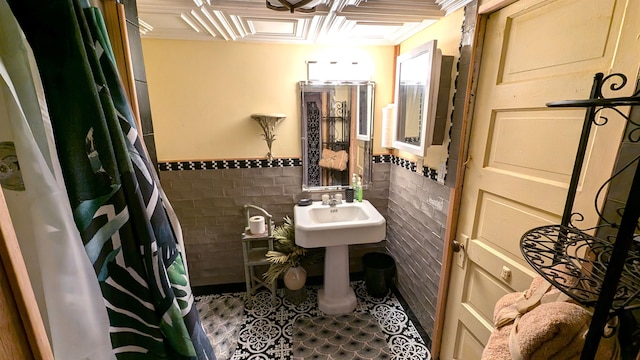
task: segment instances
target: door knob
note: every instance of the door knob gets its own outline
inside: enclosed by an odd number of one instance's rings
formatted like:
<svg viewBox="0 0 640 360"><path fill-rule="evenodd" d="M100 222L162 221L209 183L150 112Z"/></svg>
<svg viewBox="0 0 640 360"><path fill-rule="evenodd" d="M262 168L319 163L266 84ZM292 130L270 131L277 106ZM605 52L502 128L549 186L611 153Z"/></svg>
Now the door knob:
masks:
<svg viewBox="0 0 640 360"><path fill-rule="evenodd" d="M455 240L452 243L452 250L457 253L458 252L462 250L464 250L464 244L461 243Z"/></svg>

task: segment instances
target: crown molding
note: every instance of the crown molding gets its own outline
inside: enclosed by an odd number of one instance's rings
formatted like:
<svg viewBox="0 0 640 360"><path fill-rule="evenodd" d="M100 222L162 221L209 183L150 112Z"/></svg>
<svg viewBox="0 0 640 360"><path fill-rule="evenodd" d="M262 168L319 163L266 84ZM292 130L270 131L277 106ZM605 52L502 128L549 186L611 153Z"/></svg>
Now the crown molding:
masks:
<svg viewBox="0 0 640 360"><path fill-rule="evenodd" d="M396 45L450 13L469 3L472 0L327 0L316 7L316 11L311 13L278 11L267 9L264 0L138 0L138 11L142 38L157 38L220 41L235 41L281 43L373 45Z"/></svg>

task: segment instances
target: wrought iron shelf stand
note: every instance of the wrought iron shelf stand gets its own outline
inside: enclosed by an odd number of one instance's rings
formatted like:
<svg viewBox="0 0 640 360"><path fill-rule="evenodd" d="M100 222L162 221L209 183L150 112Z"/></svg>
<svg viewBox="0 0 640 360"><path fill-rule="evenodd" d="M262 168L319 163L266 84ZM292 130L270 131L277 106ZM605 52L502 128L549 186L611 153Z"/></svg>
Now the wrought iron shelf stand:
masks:
<svg viewBox="0 0 640 360"><path fill-rule="evenodd" d="M640 245L634 241L640 215L640 173L639 158L634 159L636 168L621 219L619 223L606 220L597 208L602 223L617 229L617 234L604 239L585 233L596 228L581 230L572 223L572 219L582 220L582 214L573 211L573 205L592 126L603 126L609 121L605 116L598 116L603 109L610 109L638 128L625 133L630 142L640 142L640 125L616 107L623 106L640 106L640 89L628 97L606 98L601 90L608 84L612 92L622 90L628 82L624 74L603 75L599 73L595 75L589 100L567 100L548 103L547 107L580 107L587 108L569 187L561 224L538 227L525 232L520 243L521 251L526 261L544 278L576 301L587 307L593 307L593 315L580 360L593 360L610 316L615 316L623 311L640 308ZM608 182L619 174L614 174Z"/></svg>
<svg viewBox="0 0 640 360"><path fill-rule="evenodd" d="M332 104L329 115L322 117L322 121L326 126L327 135L325 140L322 144L322 148L337 151L341 150L350 151L350 113L347 101L339 101ZM346 170L340 170L323 168L323 171L330 180L330 185L343 185L349 183L349 170L347 166Z"/></svg>

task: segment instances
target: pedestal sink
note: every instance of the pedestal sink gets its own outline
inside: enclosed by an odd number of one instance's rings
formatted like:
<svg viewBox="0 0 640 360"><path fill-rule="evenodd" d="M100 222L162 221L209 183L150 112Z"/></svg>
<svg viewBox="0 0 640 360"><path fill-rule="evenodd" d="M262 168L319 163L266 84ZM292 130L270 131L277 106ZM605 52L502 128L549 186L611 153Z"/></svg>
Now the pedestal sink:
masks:
<svg viewBox="0 0 640 360"><path fill-rule="evenodd" d="M375 243L384 240L386 235L386 221L370 202L363 200L362 202L344 203L333 205L324 205L320 202L314 202L310 205L304 206L294 205L295 241L297 245L308 248L326 247L324 270L324 287L318 291L319 309L326 314L332 315L350 313L355 309L357 302L355 294L349 283L349 245L354 244Z"/></svg>

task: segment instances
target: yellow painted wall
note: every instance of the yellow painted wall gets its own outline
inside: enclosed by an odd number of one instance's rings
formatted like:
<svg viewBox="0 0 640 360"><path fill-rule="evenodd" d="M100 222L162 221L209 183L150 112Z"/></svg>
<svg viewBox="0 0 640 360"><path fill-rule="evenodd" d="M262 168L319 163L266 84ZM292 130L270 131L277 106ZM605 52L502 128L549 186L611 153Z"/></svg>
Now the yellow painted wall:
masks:
<svg viewBox="0 0 640 360"><path fill-rule="evenodd" d="M387 149L380 147L382 108L392 102L395 57L393 46L358 47L251 43L239 42L166 40L144 38L142 42L158 159L160 161L234 159L264 159L268 150L259 125L249 117L253 113L283 113L288 116L276 129L277 136L272 149L275 157L301 157L300 110L298 82L306 79L306 60L348 60L369 61L373 64L374 72L372 79L376 84L373 154L387 153ZM457 60L464 11L460 9L400 44L401 53L436 38L444 55L455 55ZM427 152L439 161L445 153ZM411 159L412 155L402 156Z"/></svg>
<svg viewBox="0 0 640 360"><path fill-rule="evenodd" d="M400 44L400 54L406 53L420 45L428 42L432 40L437 40L437 47L442 51L442 55L449 55L454 56L454 64L451 76L455 76L456 71L455 66L459 57L459 47L462 35L461 30L464 18L464 8L461 8L423 30ZM424 159L424 164L437 170L439 164L447 159L447 144L439 146L432 146L427 149ZM416 161L419 157L408 153L396 151L402 157L411 160ZM445 133L448 133L448 128Z"/></svg>
<svg viewBox="0 0 640 360"><path fill-rule="evenodd" d="M390 102L393 85L393 74L394 50L392 46L364 47L344 47L207 41L194 41L143 39L143 49L157 151L158 161L228 159L250 159L265 158L268 150L259 125L249 117L253 113L283 113L288 116L276 129L277 136L272 148L274 157L301 157L301 144L300 107L298 82L306 79L306 60L370 60L375 68L372 80L376 82L376 104L374 129L380 126L382 107ZM377 138L374 153L385 152Z"/></svg>
<svg viewBox="0 0 640 360"><path fill-rule="evenodd" d="M442 50L443 55L458 55L460 42L462 34L461 29L464 18L464 8L461 8L448 15L400 44L400 55L418 46L434 39L437 39L437 47Z"/></svg>

